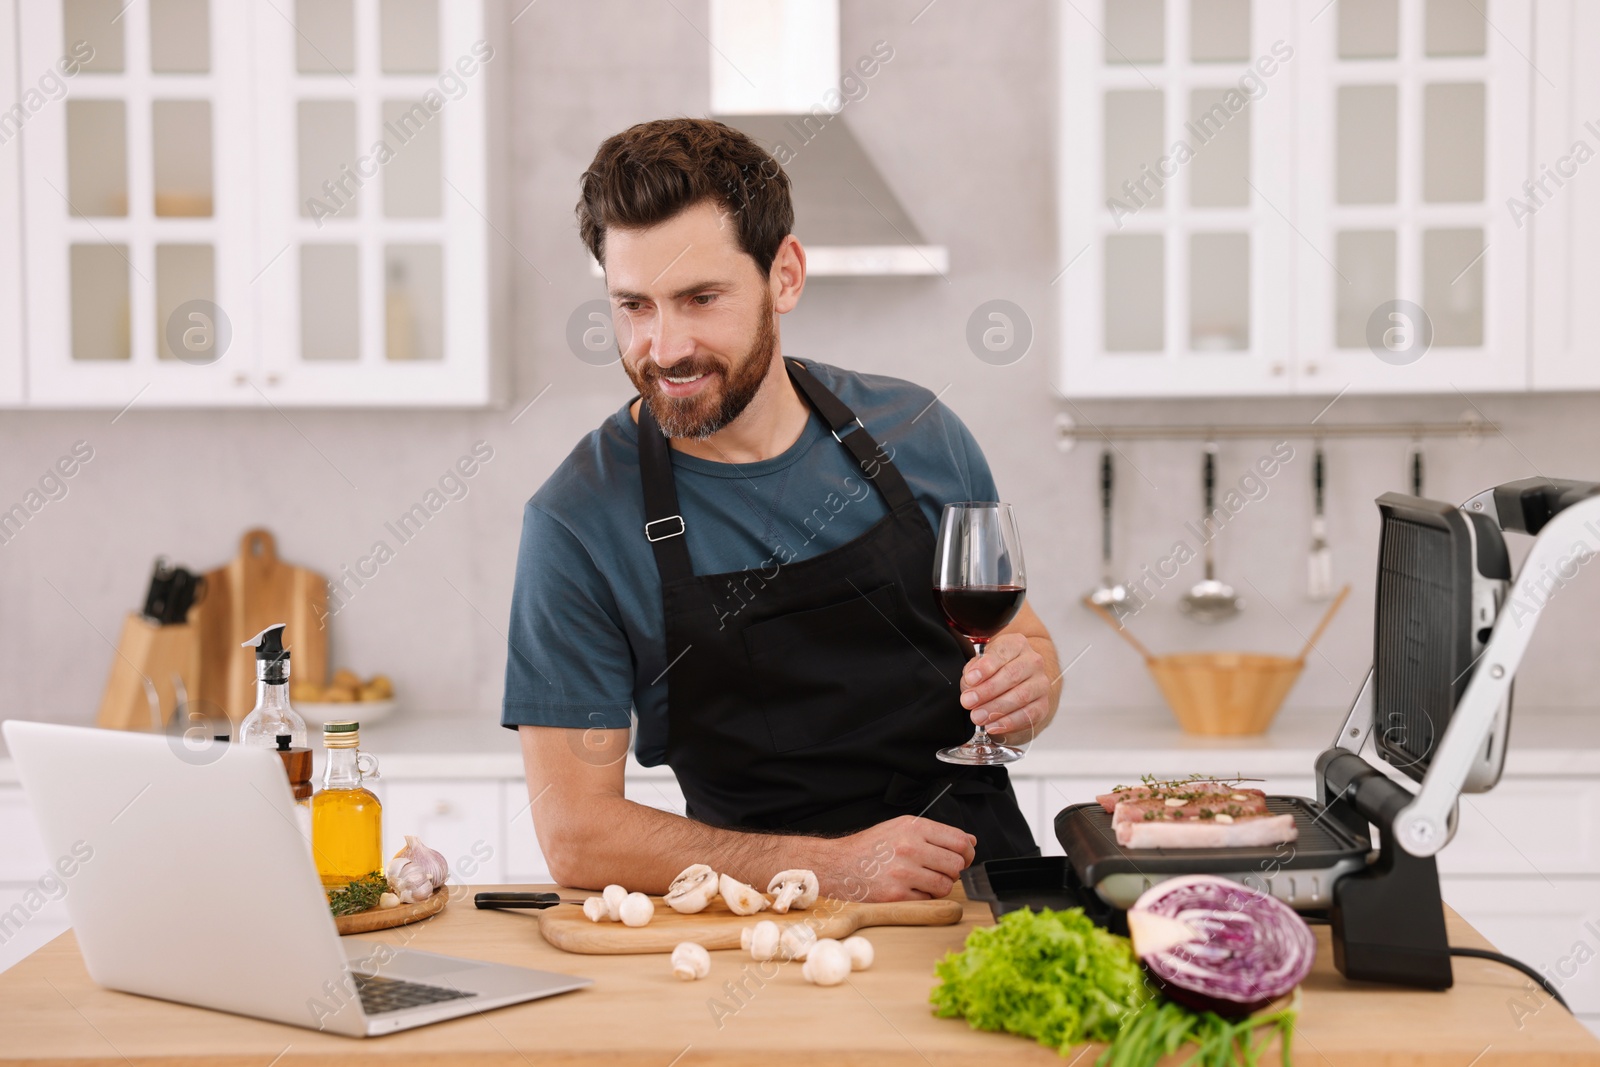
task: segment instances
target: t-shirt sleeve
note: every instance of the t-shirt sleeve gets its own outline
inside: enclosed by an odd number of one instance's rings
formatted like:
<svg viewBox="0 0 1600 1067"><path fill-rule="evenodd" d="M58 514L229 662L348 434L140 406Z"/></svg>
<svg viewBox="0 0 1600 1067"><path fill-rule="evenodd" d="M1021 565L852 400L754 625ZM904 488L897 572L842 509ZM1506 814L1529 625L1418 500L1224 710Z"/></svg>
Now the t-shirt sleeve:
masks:
<svg viewBox="0 0 1600 1067"><path fill-rule="evenodd" d="M965 500L982 501L997 501L1001 500L987 460L975 437L956 414L941 402L936 402L946 433L949 446L957 468L964 481Z"/></svg>
<svg viewBox="0 0 1600 1067"><path fill-rule="evenodd" d="M632 703L632 654L610 587L581 541L562 523L530 501L525 510L511 606L502 725L513 729L523 724L581 728L629 728Z"/></svg>

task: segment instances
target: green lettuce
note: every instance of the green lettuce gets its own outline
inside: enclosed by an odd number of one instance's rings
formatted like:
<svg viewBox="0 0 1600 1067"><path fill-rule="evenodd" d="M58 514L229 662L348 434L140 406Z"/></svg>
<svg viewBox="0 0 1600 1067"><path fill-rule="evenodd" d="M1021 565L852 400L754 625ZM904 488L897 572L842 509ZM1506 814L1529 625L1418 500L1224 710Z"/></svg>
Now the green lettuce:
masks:
<svg viewBox="0 0 1600 1067"><path fill-rule="evenodd" d="M1153 997L1128 940L1096 926L1078 907L1060 911L1023 909L1004 914L994 926L977 928L970 933L964 951L948 953L935 967L940 981L929 997L940 1017L965 1017L973 1028L1019 1034L1061 1051L1085 1041L1113 1042L1124 1021Z"/></svg>

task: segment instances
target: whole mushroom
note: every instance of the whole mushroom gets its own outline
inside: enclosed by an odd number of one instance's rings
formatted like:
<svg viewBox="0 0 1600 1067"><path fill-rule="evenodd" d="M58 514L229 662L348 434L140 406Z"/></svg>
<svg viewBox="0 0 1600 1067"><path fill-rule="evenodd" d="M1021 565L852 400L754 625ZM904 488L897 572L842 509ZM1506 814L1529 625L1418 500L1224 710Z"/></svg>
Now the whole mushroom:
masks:
<svg viewBox="0 0 1600 1067"><path fill-rule="evenodd" d="M694 864L682 871L671 883L663 901L675 911L684 914L698 913L703 910L719 895L719 875L707 864Z"/></svg>
<svg viewBox="0 0 1600 1067"><path fill-rule="evenodd" d="M780 872L773 877L767 888L767 893L775 895L771 909L778 913L786 913L790 908L805 909L816 901L819 890L818 879L812 870L793 869Z"/></svg>
<svg viewBox="0 0 1600 1067"><path fill-rule="evenodd" d="M741 947L748 951L753 959L759 961L770 961L779 955L780 931L778 924L771 920L762 920L752 926L743 928L741 932Z"/></svg>
<svg viewBox="0 0 1600 1067"><path fill-rule="evenodd" d="M623 886L616 884L610 884L603 889L602 896L607 912L607 917L613 921L618 921L620 917L619 911L622 901L627 897L627 891Z"/></svg>
<svg viewBox="0 0 1600 1067"><path fill-rule="evenodd" d="M852 970L858 971L868 969L873 963L875 956L875 951L870 941L861 936L849 936L840 943L851 959Z"/></svg>
<svg viewBox="0 0 1600 1067"><path fill-rule="evenodd" d="M768 907L769 903L766 897L749 885L738 881L724 872L719 878L719 890L730 911L736 915L752 915Z"/></svg>
<svg viewBox="0 0 1600 1067"><path fill-rule="evenodd" d="M839 941L830 938L818 940L811 948L802 969L803 978L814 984L828 986L841 984L852 970L851 956Z"/></svg>
<svg viewBox="0 0 1600 1067"><path fill-rule="evenodd" d="M618 908L618 917L623 924L630 927L641 927L649 923L654 913L654 904L648 896L639 892L632 892L625 896Z"/></svg>
<svg viewBox="0 0 1600 1067"><path fill-rule="evenodd" d="M708 951L702 946L693 942L682 942L675 947L671 955L671 964L674 975L681 980L690 981L705 977L710 971L710 959Z"/></svg>
<svg viewBox="0 0 1600 1067"><path fill-rule="evenodd" d="M804 960L813 946L817 943L818 939L814 930L807 922L794 922L785 926L780 937L780 953L785 959Z"/></svg>

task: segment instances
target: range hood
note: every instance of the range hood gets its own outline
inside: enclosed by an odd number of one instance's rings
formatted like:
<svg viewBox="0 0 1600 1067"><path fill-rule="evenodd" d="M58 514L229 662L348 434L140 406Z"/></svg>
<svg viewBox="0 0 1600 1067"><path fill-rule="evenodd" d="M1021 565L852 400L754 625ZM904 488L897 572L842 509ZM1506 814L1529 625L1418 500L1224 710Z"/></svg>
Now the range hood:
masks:
<svg viewBox="0 0 1600 1067"><path fill-rule="evenodd" d="M927 243L850 129L843 111L866 105L864 100L852 103L840 95L839 0L710 0L710 47L712 115L748 135L776 158L790 178L796 218L794 230L806 249L810 276L943 275L948 268L948 249ZM872 83L853 70L857 82Z"/></svg>

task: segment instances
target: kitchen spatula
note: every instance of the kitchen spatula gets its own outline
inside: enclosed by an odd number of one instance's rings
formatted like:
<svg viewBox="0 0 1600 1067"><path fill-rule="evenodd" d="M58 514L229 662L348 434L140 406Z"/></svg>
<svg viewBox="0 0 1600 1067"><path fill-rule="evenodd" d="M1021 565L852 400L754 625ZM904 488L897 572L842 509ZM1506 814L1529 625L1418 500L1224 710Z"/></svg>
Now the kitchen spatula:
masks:
<svg viewBox="0 0 1600 1067"><path fill-rule="evenodd" d="M1319 442L1315 450L1313 468L1314 512L1312 523L1312 539L1308 560L1308 574L1307 597L1313 600L1326 600L1333 595L1332 558L1326 534L1325 503L1326 468L1324 451Z"/></svg>

